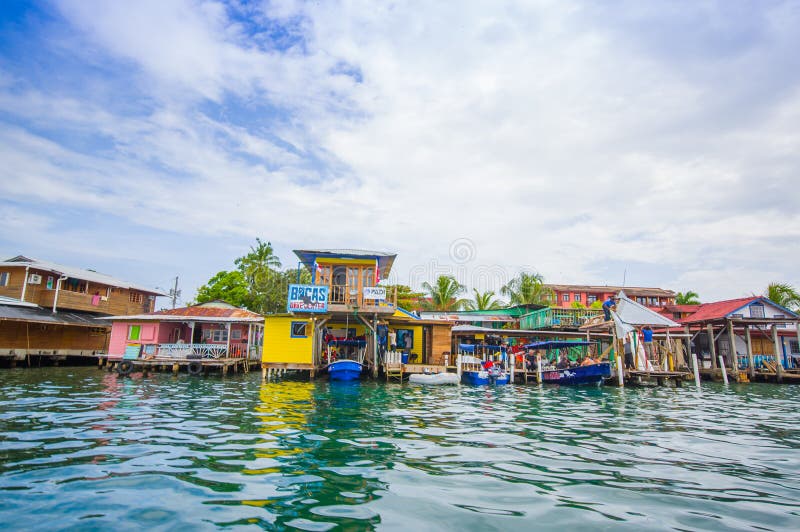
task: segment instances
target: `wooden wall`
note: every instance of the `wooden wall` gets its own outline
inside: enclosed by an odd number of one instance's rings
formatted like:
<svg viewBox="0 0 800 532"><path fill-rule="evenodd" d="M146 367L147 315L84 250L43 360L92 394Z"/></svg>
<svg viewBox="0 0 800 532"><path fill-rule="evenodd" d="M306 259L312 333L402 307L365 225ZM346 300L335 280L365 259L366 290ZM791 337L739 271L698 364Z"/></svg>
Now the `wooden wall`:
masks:
<svg viewBox="0 0 800 532"><path fill-rule="evenodd" d="M451 325L447 324L441 325L431 325L432 349L429 360L431 364L441 365L444 364L444 360L443 353L450 352L452 337ZM451 355L450 360L451 365L454 359Z"/></svg>
<svg viewBox="0 0 800 532"><path fill-rule="evenodd" d="M115 315L126 315L146 313L153 310L151 302L146 293L122 288L111 287L97 283L85 282L84 292L76 292L65 288L66 282L62 282L58 297L57 308L101 313ZM40 284L28 284L25 291L25 301L34 303L45 308L52 308L55 296L55 288L58 276L52 272L30 268L28 274L39 274L43 278ZM10 277L8 286L0 287L0 295L16 298L21 297L25 271L25 267L0 267L0 272L8 272ZM98 305L91 304L95 292L108 299L99 301ZM131 292L141 296L141 302L131 301ZM53 289L47 289L48 276L53 278Z"/></svg>
<svg viewBox="0 0 800 532"><path fill-rule="evenodd" d="M31 323L3 320L0 324L0 351L17 350L43 351L63 350L96 351L107 352L110 327L89 327Z"/></svg>

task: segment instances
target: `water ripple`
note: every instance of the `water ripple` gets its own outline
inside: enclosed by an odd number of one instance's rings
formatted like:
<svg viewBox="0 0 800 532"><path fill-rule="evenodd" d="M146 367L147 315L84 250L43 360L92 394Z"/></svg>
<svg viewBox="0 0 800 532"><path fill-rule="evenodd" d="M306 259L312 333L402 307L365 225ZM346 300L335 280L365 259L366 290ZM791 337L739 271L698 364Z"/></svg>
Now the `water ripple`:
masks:
<svg viewBox="0 0 800 532"><path fill-rule="evenodd" d="M61 530L112 529L196 530L247 526L265 529L453 529L498 530L527 528L730 529L786 530L800 528L800 433L796 419L800 388L769 385L706 386L700 393L693 389L578 389L511 386L498 388L443 387L437 388L377 384L335 385L291 381L262 384L255 374L223 379L165 375L123 378L91 368L45 368L0 371L0 528Z"/></svg>

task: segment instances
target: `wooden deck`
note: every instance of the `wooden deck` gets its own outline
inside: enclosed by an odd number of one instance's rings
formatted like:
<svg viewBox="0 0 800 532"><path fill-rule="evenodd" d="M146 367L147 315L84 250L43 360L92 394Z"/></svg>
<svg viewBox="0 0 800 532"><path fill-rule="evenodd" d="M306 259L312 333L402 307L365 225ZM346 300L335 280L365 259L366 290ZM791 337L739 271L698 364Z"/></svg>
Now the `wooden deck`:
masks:
<svg viewBox="0 0 800 532"><path fill-rule="evenodd" d="M237 373L241 370L245 373L249 372L252 362L242 356L234 358L211 358L201 359L167 358L139 359L123 360L118 358L108 359L106 365L109 371L121 372L121 364L126 361L132 364L132 370L128 373L137 372L171 372L177 374L182 372L191 373L190 366L195 367L199 364L200 371L194 374L203 375L216 372L226 375L230 371ZM103 365L101 360L99 366Z"/></svg>
<svg viewBox="0 0 800 532"><path fill-rule="evenodd" d="M688 381L693 379L693 375L687 372L653 371L647 371L635 370L637 371L626 370L624 376L624 381L625 385L634 386L666 386L681 387L684 381ZM618 382L616 377L612 377L614 383Z"/></svg>

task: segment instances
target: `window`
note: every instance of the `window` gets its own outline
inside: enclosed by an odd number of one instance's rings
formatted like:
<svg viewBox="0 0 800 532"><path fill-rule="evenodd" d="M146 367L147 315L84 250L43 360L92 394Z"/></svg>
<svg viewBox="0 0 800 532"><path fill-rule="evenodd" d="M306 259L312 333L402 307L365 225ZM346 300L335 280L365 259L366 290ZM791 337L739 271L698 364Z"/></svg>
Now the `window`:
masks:
<svg viewBox="0 0 800 532"><path fill-rule="evenodd" d="M736 319L740 319L744 317L743 314L739 313L736 313L731 315L731 318Z"/></svg>
<svg viewBox="0 0 800 532"><path fill-rule="evenodd" d="M764 305L756 303L750 306L750 313L752 318L764 318L765 314Z"/></svg>
<svg viewBox="0 0 800 532"><path fill-rule="evenodd" d="M10 273L6 272L0 272L0 286L7 286L10 278Z"/></svg>
<svg viewBox="0 0 800 532"><path fill-rule="evenodd" d="M783 314L774 314L773 317L778 319L785 318L785 315Z"/></svg>
<svg viewBox="0 0 800 532"><path fill-rule="evenodd" d="M143 299L142 294L137 292L131 291L129 294L129 298L130 302L137 303L142 303Z"/></svg>
<svg viewBox="0 0 800 532"><path fill-rule="evenodd" d="M562 301L567 302L569 302L570 298L568 293L566 293L562 295Z"/></svg>
<svg viewBox="0 0 800 532"><path fill-rule="evenodd" d="M231 339L236 340L240 340L242 337L242 330L240 329L232 329L231 334Z"/></svg>
<svg viewBox="0 0 800 532"><path fill-rule="evenodd" d="M581 302L582 296L581 294L574 294L574 301L579 302Z"/></svg>
<svg viewBox="0 0 800 532"><path fill-rule="evenodd" d="M598 298L597 295L590 294L592 295L587 295L587 304L591 305L592 304L596 302Z"/></svg>
<svg viewBox="0 0 800 532"><path fill-rule="evenodd" d="M307 322L291 322L291 338L307 338Z"/></svg>
<svg viewBox="0 0 800 532"><path fill-rule="evenodd" d="M54 277L52 276L48 276L47 279L46 283L46 287L48 290L52 290L54 286Z"/></svg>
<svg viewBox="0 0 800 532"><path fill-rule="evenodd" d="M212 332L212 342L227 342L228 338L226 329L214 329Z"/></svg>
<svg viewBox="0 0 800 532"><path fill-rule="evenodd" d="M133 340L137 340L140 338L141 326L137 325L131 325L130 327L129 325L129 330L128 339Z"/></svg>
<svg viewBox="0 0 800 532"><path fill-rule="evenodd" d="M789 344L790 350L791 353L795 354L800 354L800 345L798 341L796 340L790 340Z"/></svg>

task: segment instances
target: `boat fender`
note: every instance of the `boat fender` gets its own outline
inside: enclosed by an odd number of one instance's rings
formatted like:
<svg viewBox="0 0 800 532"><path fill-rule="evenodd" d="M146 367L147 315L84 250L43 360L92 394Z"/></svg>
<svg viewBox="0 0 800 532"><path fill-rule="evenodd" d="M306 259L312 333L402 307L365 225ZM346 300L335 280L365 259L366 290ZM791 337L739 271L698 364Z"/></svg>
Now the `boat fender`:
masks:
<svg viewBox="0 0 800 532"><path fill-rule="evenodd" d="M128 375L132 372L133 368L133 362L126 360L122 360L117 366L117 370L120 375Z"/></svg>
<svg viewBox="0 0 800 532"><path fill-rule="evenodd" d="M194 361L189 363L188 368L188 373L191 375L199 375L202 373L203 369L202 364L198 361Z"/></svg>

